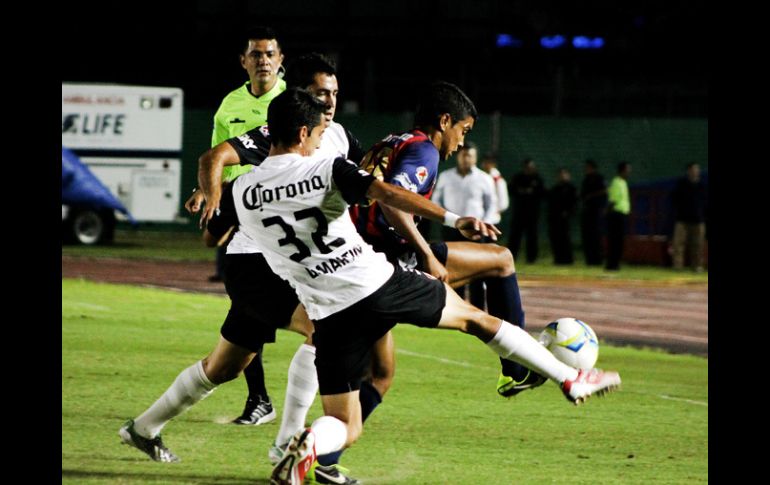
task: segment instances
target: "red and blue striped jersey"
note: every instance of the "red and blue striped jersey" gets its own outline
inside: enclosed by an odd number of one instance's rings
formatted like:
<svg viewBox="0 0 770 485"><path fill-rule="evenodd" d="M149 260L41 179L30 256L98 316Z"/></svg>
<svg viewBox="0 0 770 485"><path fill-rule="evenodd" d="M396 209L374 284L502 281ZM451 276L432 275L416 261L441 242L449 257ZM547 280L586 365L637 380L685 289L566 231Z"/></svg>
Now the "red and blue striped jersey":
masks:
<svg viewBox="0 0 770 485"><path fill-rule="evenodd" d="M365 155L360 163L361 167L382 181L402 187L429 199L436 183L440 158L438 149L423 132L414 129L406 132L390 135L374 145ZM351 206L350 213L358 231L367 243L371 244L375 250L383 252L390 258L397 257L411 248L408 242L388 223L376 201L369 201L369 205L363 204ZM419 217L415 216L415 222L419 222Z"/></svg>

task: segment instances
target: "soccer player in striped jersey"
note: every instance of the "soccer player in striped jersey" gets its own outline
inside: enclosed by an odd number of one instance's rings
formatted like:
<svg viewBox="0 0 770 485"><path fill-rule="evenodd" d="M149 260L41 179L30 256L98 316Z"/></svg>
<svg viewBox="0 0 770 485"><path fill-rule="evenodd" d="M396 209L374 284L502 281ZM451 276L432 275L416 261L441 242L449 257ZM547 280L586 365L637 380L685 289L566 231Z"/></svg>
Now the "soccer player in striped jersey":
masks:
<svg viewBox="0 0 770 485"><path fill-rule="evenodd" d="M405 322L424 327L451 329L474 335L502 358L514 360L557 382L568 400L577 404L593 394L601 394L621 385L617 372L580 371L562 363L532 337L515 325L490 315L463 301L447 283L420 271L394 265L363 240L349 217L348 206L366 198L455 227L468 238L495 237L499 230L476 219L452 214L421 196L378 179L342 157L322 159L311 157L320 144L326 127L324 116L326 106L306 91L292 88L275 98L268 111L271 140L270 154L261 164L229 185L221 200L225 212L232 203L239 222L239 230L258 243L273 271L291 283L314 325L315 362L325 415L314 421L311 427L296 433L270 477L273 484L300 485L317 455L338 451L354 442L362 431L361 408L358 394L362 379L369 366L373 345L399 322ZM464 131L444 130L448 145L461 145Z"/></svg>

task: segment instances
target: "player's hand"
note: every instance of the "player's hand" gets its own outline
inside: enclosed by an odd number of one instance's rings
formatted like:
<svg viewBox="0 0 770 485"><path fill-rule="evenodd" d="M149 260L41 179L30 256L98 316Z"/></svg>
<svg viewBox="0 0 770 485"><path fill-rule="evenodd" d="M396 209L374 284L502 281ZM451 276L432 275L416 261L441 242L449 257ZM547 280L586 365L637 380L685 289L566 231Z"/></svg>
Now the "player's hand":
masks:
<svg viewBox="0 0 770 485"><path fill-rule="evenodd" d="M201 190L195 190L185 203L184 206L190 214L194 214L198 212L201 208L205 200L205 196Z"/></svg>
<svg viewBox="0 0 770 485"><path fill-rule="evenodd" d="M424 257L424 265L427 273L428 273L437 279L444 282L448 281L448 270L438 260L431 252L430 254Z"/></svg>
<svg viewBox="0 0 770 485"><path fill-rule="evenodd" d="M211 200L213 201L208 201L204 209L202 210L199 224L199 228L201 229L205 228L209 220L211 220L215 215L219 215L220 211L219 206L219 200L215 201Z"/></svg>
<svg viewBox="0 0 770 485"><path fill-rule="evenodd" d="M455 228L459 230L464 237L471 240L477 241L482 239L482 237L487 237L493 241L497 241L497 236L501 235L501 231L495 226L484 222L474 217L461 217L455 224Z"/></svg>

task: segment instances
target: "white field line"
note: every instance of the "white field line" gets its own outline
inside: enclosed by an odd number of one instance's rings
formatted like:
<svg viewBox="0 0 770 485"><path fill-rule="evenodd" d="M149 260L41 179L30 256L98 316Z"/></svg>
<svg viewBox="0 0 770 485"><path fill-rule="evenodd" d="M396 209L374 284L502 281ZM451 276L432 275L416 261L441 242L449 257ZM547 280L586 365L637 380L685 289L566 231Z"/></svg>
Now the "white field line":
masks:
<svg viewBox="0 0 770 485"><path fill-rule="evenodd" d="M411 351L401 348L397 348L396 352L401 354L440 362L445 364L449 364L469 368L477 368L487 370L496 370L496 368L489 366L483 366L463 361L453 360L431 355ZM669 400L704 406L708 407L708 402L694 400L682 398L678 398L666 395L657 395L658 398Z"/></svg>

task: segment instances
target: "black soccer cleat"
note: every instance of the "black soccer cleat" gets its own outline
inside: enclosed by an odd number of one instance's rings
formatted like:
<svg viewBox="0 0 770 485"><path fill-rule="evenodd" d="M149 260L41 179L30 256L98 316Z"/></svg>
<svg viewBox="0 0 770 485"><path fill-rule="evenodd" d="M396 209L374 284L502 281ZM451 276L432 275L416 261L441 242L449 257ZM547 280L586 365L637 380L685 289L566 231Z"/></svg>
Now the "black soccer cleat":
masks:
<svg viewBox="0 0 770 485"><path fill-rule="evenodd" d="M152 460L160 462L177 462L181 461L178 457L171 452L163 443L160 434L152 439L143 437L136 432L134 428L134 420L129 420L118 430L123 443L134 447L148 455Z"/></svg>
<svg viewBox="0 0 770 485"><path fill-rule="evenodd" d="M256 399L248 398L245 405L242 415L231 422L236 424L249 425L259 425L271 422L276 419L276 413L270 401L268 400Z"/></svg>

